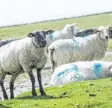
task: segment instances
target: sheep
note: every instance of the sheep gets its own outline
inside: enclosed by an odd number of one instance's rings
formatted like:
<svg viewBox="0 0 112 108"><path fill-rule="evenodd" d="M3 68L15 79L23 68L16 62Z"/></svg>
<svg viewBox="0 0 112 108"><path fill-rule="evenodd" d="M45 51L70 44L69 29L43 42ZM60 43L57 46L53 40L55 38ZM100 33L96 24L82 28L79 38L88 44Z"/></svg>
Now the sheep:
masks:
<svg viewBox="0 0 112 108"><path fill-rule="evenodd" d="M83 37L89 35L94 34L94 31L97 29L95 28L89 28L91 29L79 30L79 31L75 37Z"/></svg>
<svg viewBox="0 0 112 108"><path fill-rule="evenodd" d="M37 96L37 94L35 90L35 79L32 72L32 69L35 68L37 69L37 77L38 79L40 92L42 96L46 95L43 88L41 80L41 71L44 66L45 65L47 60L45 48L46 48L46 44L47 44L45 36L46 35L45 31L37 31L30 33L26 36L29 36L22 39L15 41L14 41L9 44L7 44L1 47L0 50L0 85L3 92L4 99L8 99L8 97L6 91L4 87L4 79L7 73L8 74L12 75L10 82L10 98L14 98L14 94L13 90L14 86L14 82L19 74L23 73L24 72L28 73L29 76L32 84L32 94L33 96Z"/></svg>
<svg viewBox="0 0 112 108"><path fill-rule="evenodd" d="M23 38L10 38L6 40L1 40L0 38L0 47L5 45L13 41L15 41ZM50 34L54 33L54 30L44 30L46 34L46 35L50 35Z"/></svg>
<svg viewBox="0 0 112 108"><path fill-rule="evenodd" d="M106 26L109 30L109 38L112 38L112 26Z"/></svg>
<svg viewBox="0 0 112 108"><path fill-rule="evenodd" d="M112 77L112 62L98 61L78 61L80 62L76 62L65 64L60 66L55 69L53 74L51 78L51 85L54 86L59 85L63 85L69 83L78 81L91 80L99 79L103 78Z"/></svg>
<svg viewBox="0 0 112 108"><path fill-rule="evenodd" d="M59 31L54 31L56 32L52 33L51 34L46 36L47 44L48 47L55 41L59 39L65 39L74 38L74 35L76 35L78 31L78 28L76 23L72 24L68 25L70 24L66 24L66 25L63 29Z"/></svg>
<svg viewBox="0 0 112 108"><path fill-rule="evenodd" d="M106 50L108 46L109 37L108 30L110 28L106 29L106 27L102 26L100 26L95 32L95 34L89 35L85 37L76 37L73 39L65 39L63 40L61 39L54 42L48 47L49 57L51 65L51 71L53 72L55 67L59 65L60 65L73 62L80 61L85 61L89 60L90 61L94 60L98 60L104 57Z"/></svg>
<svg viewBox="0 0 112 108"><path fill-rule="evenodd" d="M94 32L98 27L94 28L88 28L90 29L79 30L79 33L78 31L76 35L74 36L76 37L83 37L89 35L94 34ZM108 28L107 29L109 28L109 38L112 38L112 26L104 26Z"/></svg>
<svg viewBox="0 0 112 108"><path fill-rule="evenodd" d="M19 39L13 39L11 38L7 40L0 40L0 47L5 45L13 41L17 40Z"/></svg>

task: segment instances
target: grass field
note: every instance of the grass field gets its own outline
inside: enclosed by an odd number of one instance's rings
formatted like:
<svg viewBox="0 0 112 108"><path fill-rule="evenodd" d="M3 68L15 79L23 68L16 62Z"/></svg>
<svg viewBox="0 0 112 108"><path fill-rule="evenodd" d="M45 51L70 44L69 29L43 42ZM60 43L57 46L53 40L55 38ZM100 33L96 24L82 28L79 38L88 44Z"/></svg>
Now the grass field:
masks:
<svg viewBox="0 0 112 108"><path fill-rule="evenodd" d="M107 78L107 79L96 80L80 82L73 83L62 87L54 87L46 88L45 90L48 96L44 97L39 96L32 99L31 92L27 92L16 97L16 99L4 101L0 101L0 108L112 108L112 82L111 78ZM95 27L101 25L112 25L112 14L103 14L101 15L89 16L85 17L68 19L56 21L47 22L34 24L25 25L12 27L4 28L0 28L0 33L1 39L5 39L15 37L23 37L27 35L30 32L37 29L53 29L58 30L62 28L63 28L66 23L70 23L77 22L80 29ZM102 60L107 60L111 61L112 60L112 56L107 56ZM110 40L109 45L109 49L112 49L112 40ZM37 89L38 95L39 93ZM93 86L90 85L92 84Z"/></svg>
<svg viewBox="0 0 112 108"><path fill-rule="evenodd" d="M37 91L39 95L40 96L32 98L31 93L32 92L27 92L16 97L17 98L12 100L2 101L0 103L0 108L112 108L112 81L109 77L108 79L95 80L80 82L73 83L65 86L59 87L54 87L46 88L45 90L47 94L47 96L45 97L41 97L38 91L37 89Z"/></svg>
<svg viewBox="0 0 112 108"><path fill-rule="evenodd" d="M111 50L112 50L112 39L110 39L109 42L108 49Z"/></svg>
<svg viewBox="0 0 112 108"><path fill-rule="evenodd" d="M26 36L29 32L39 29L52 29L57 30L62 29L65 25L65 24L69 23L73 23L76 22L78 24L79 28L79 29L83 29L87 28L96 27L102 25L112 25L112 13L108 13L110 14L104 14L91 16L76 18L67 19L54 21L46 22L37 23L33 24L23 25L10 27L4 28L0 28L0 37L1 39L5 39L13 37L22 37Z"/></svg>
<svg viewBox="0 0 112 108"><path fill-rule="evenodd" d="M106 13L108 14L104 14L89 16L77 18L73 18L61 20L46 22L42 22L33 24L23 25L16 26L4 28L0 28L0 38L3 39L13 38L17 37L15 38L19 37L17 38L21 37L25 37L29 32L39 29L52 29L57 30L61 29L66 25L64 24L70 23L74 23L75 21L78 25L80 30L81 29L85 29L88 28L97 27L101 25L112 25L112 13ZM110 40L111 43L109 43L109 49L112 49L112 43Z"/></svg>

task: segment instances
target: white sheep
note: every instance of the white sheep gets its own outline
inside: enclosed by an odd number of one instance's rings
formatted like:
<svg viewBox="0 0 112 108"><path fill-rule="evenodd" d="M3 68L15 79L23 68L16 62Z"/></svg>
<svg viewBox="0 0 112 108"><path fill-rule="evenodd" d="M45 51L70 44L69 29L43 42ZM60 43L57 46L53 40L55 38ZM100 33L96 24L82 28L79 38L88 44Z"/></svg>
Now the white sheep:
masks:
<svg viewBox="0 0 112 108"><path fill-rule="evenodd" d="M98 60L104 57L106 50L108 46L109 37L108 32L108 31L104 26L100 26L95 32L95 34L89 35L85 37L75 37L74 39L70 39L58 40L54 42L50 45L48 49L49 53L49 56L51 64L51 71L53 72L55 67L63 64L79 61L87 61Z"/></svg>
<svg viewBox="0 0 112 108"><path fill-rule="evenodd" d="M78 81L90 80L99 79L103 78L112 77L112 62L98 61L79 61L81 62L76 62L62 65L56 68L52 76L51 80L51 84L54 85L62 85L73 82Z"/></svg>
<svg viewBox="0 0 112 108"><path fill-rule="evenodd" d="M47 43L45 38L45 34L47 34L43 31L36 31L31 33L30 34L29 32L28 37L22 38L24 39L17 40L5 45L0 48L0 83L3 93L4 99L8 99L8 97L6 91L4 87L4 81L3 81L7 73L8 74L12 75L10 82L10 98L14 98L13 87L14 89L14 82L19 74L23 73L24 72L28 73L29 76L31 80L32 84L32 94L33 96L37 96L35 89L35 79L32 72L32 69L35 68L37 69L37 76L39 84L39 88L40 88L41 95L45 95L44 88L43 90L41 79L41 70L44 66L45 65L47 60L45 48Z"/></svg>
<svg viewBox="0 0 112 108"><path fill-rule="evenodd" d="M50 34L46 36L47 44L47 46L51 45L53 42L59 39L65 39L74 38L74 35L76 35L78 31L78 28L76 23L72 24L66 24L66 25L63 29L59 31L55 31L55 32Z"/></svg>

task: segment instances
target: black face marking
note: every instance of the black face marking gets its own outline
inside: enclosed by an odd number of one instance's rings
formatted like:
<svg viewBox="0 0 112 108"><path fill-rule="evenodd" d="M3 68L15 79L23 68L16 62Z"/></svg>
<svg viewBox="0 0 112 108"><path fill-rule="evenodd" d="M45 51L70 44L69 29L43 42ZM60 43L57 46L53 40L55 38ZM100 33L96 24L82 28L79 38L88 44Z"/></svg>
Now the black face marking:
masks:
<svg viewBox="0 0 112 108"><path fill-rule="evenodd" d="M112 38L112 29L109 29L109 37Z"/></svg>
<svg viewBox="0 0 112 108"><path fill-rule="evenodd" d="M36 39L34 39L37 44L41 46L39 47L45 47L47 43L46 40L46 35L44 31L38 31L36 32L35 33L35 34L34 38Z"/></svg>

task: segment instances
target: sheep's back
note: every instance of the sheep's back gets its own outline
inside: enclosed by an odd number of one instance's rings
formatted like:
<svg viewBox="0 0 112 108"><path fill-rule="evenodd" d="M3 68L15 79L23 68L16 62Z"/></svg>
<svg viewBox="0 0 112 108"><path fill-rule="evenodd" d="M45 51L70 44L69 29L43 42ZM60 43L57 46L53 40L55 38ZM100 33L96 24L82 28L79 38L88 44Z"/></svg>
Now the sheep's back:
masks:
<svg viewBox="0 0 112 108"><path fill-rule="evenodd" d="M19 59L18 59L20 54L22 51L23 48L24 50L24 45L25 41L23 44L23 40L17 40L19 41L15 41L3 46L3 47L0 48L0 53L1 51L0 55L1 67L2 67L4 71L16 71L21 69L19 68L21 68L19 63Z"/></svg>
<svg viewBox="0 0 112 108"><path fill-rule="evenodd" d="M94 79L102 78L111 76L111 74L109 68L112 64L111 62L97 61L87 62L89 61L85 62L81 61L83 62L78 62L66 64L60 66L56 68L52 76L52 78L51 82L53 85L57 85L64 84L76 81L80 81Z"/></svg>
<svg viewBox="0 0 112 108"><path fill-rule="evenodd" d="M87 51L87 49L90 49L88 45L87 47L87 43L88 44L86 39L82 38L82 42L80 39L76 40L77 39L72 39L60 40L52 44L49 48L50 49L55 49L53 53L53 60L58 62L55 62L60 65L61 64L69 63L70 62L74 62L75 59L75 61L80 60L88 60L91 58L88 58L88 55L92 52ZM83 57L83 53L85 53L86 51L86 57L84 57L85 55ZM86 49L85 47L86 46ZM58 58L60 59L57 59Z"/></svg>

